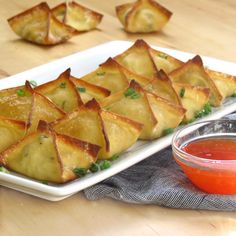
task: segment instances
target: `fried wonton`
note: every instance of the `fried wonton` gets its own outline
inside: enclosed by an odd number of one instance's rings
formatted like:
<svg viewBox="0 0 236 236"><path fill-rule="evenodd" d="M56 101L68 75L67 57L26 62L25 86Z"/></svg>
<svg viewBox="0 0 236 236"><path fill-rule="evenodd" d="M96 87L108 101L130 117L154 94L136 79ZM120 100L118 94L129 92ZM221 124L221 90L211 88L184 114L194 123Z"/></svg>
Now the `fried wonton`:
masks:
<svg viewBox="0 0 236 236"><path fill-rule="evenodd" d="M121 90L128 87L129 83L125 75L122 71L119 64L115 61L113 59L109 58L107 61L100 65L99 66L96 70L80 78L80 79L88 82L95 85L100 86L109 90L113 93Z"/></svg>
<svg viewBox="0 0 236 236"><path fill-rule="evenodd" d="M0 90L0 116L2 116L16 120L18 120L27 121L29 114L32 101L32 97L33 91L31 87L29 82L26 82L24 86L19 86L17 87Z"/></svg>
<svg viewBox="0 0 236 236"><path fill-rule="evenodd" d="M132 10L134 3L126 3L118 6L116 6L115 10L116 8L116 14L122 25L125 27L126 23L126 17L129 12L131 11L129 10Z"/></svg>
<svg viewBox="0 0 236 236"><path fill-rule="evenodd" d="M176 58L173 57L163 52L157 50L150 47L149 46L149 51L158 70L161 70L161 68L164 72L168 74L174 70L180 67L185 63L181 61Z"/></svg>
<svg viewBox="0 0 236 236"><path fill-rule="evenodd" d="M138 75L135 73L130 71L124 67L120 65L120 68L130 83L133 80L140 84L142 88L146 89L148 91L168 100L174 104L182 106L179 97L173 87L171 81L163 70L162 70L158 72L158 76L150 80L143 76Z"/></svg>
<svg viewBox="0 0 236 236"><path fill-rule="evenodd" d="M236 91L236 76L234 76L220 72L214 71L209 69L205 69L208 74L213 81L223 97L223 99L227 97L232 96Z"/></svg>
<svg viewBox="0 0 236 236"><path fill-rule="evenodd" d="M27 133L30 133L36 131L38 125L38 121L43 120L47 122L51 122L63 117L66 113L64 112L60 109L52 102L44 96L34 91L33 94L33 99L32 101L31 108L28 121L28 128Z"/></svg>
<svg viewBox="0 0 236 236"><path fill-rule="evenodd" d="M81 99L84 104L93 99L94 98L98 101L110 95L111 92L103 87L97 86L93 84L89 83L85 81L72 76L70 76L70 80L75 84L76 88L80 95Z"/></svg>
<svg viewBox="0 0 236 236"><path fill-rule="evenodd" d="M152 79L157 76L158 72L157 68L155 64L149 51L150 46L143 40L138 39L129 49L128 49L114 58L117 62L131 71L147 78L151 80Z"/></svg>
<svg viewBox="0 0 236 236"><path fill-rule="evenodd" d="M194 119L194 115L198 112L203 109L204 105L208 103L209 99L210 90L208 88L204 88L196 86L192 86L188 84L172 83L169 78L163 70L159 70L159 76L152 81L147 85L145 87L146 90L159 96L167 100L176 105L183 107L186 111L184 118L184 122L188 122Z"/></svg>
<svg viewBox="0 0 236 236"><path fill-rule="evenodd" d="M139 138L149 140L157 138L163 135L164 130L168 128L175 128L179 125L183 118L185 113L185 109L179 106L177 106L164 99L146 91L135 81L131 81L129 88L105 98L101 103L102 107L111 111L115 113L123 115L144 125L143 130Z"/></svg>
<svg viewBox="0 0 236 236"><path fill-rule="evenodd" d="M174 104L181 106L182 105L180 99L173 86L171 81L167 75L163 70L160 70L157 77L155 78L146 85L144 87L146 90L157 95L158 96L163 98L166 99Z"/></svg>
<svg viewBox="0 0 236 236"><path fill-rule="evenodd" d="M132 82L130 81L135 80L137 82L143 87L150 83L150 79L149 79L146 77L139 75L138 74L131 71L120 64L119 65L120 69L122 72L126 77L129 82Z"/></svg>
<svg viewBox="0 0 236 236"><path fill-rule="evenodd" d="M82 104L83 104L75 85L74 84L70 79L70 69L67 69L66 71L61 74L58 78L54 80L41 85L35 88L37 92L42 94L48 98L60 108L66 112L70 112L72 111Z"/></svg>
<svg viewBox="0 0 236 236"><path fill-rule="evenodd" d="M101 21L103 17L103 15L99 13L85 7L73 1L69 2L63 3L57 6L52 9L52 12L57 19L61 22L72 27L78 31L88 31L93 29L97 27L97 26Z"/></svg>
<svg viewBox="0 0 236 236"><path fill-rule="evenodd" d="M108 60L99 66L99 68L93 72L81 78L81 80L76 80L79 81L88 81L93 84L100 86L109 90L113 93L117 92L124 89L128 87L130 81L133 80L137 81L139 83L143 86L147 85L151 81L149 79L143 76L137 74L129 70L125 67L120 64L112 58L108 58Z"/></svg>
<svg viewBox="0 0 236 236"><path fill-rule="evenodd" d="M11 170L29 177L42 181L48 181L58 183L63 183L75 179L76 176L73 170L76 168L82 168L87 169L96 161L96 157L99 150L98 146L64 135L55 133L45 122L40 122L37 131L25 137L21 140L11 146L0 154L0 164Z"/></svg>
<svg viewBox="0 0 236 236"><path fill-rule="evenodd" d="M99 151L98 159L109 159L114 155L123 152L134 144L138 138L141 132L143 125L129 119L112 113L101 109L99 105L95 100L91 100L86 104L80 107L78 110L66 115L66 117L53 123L52 125L56 132L72 136L78 138L87 142L93 143L102 147L100 153Z"/></svg>
<svg viewBox="0 0 236 236"><path fill-rule="evenodd" d="M148 33L152 32L159 31L164 27L169 20L172 14L169 10L159 4L155 1L151 0L138 0L136 1L137 2L124 4L116 7L116 13L120 21L124 27L125 31L133 33Z"/></svg>
<svg viewBox="0 0 236 236"><path fill-rule="evenodd" d="M1 139L0 146L0 152L4 151L7 148L11 145L19 140L24 137L26 130L26 123L22 121L16 120L8 119L4 117L0 117L0 141Z"/></svg>
<svg viewBox="0 0 236 236"><path fill-rule="evenodd" d="M154 138L166 135L168 130L171 129L171 130L177 127L182 121L184 117L186 110L181 106L177 106L162 98L157 96L156 95L151 93L147 93L147 97L150 105L156 118L158 122L157 130L153 130Z"/></svg>
<svg viewBox="0 0 236 236"><path fill-rule="evenodd" d="M72 28L62 23L55 18L46 2L43 2L38 5L31 8L9 19L8 18L8 22L14 32L22 38L29 41L37 44L46 45L52 45L64 42L73 36L73 33L76 31Z"/></svg>
<svg viewBox="0 0 236 236"><path fill-rule="evenodd" d="M174 82L181 83L186 83L195 86L205 87L210 89L210 104L214 106L220 106L223 99L223 98L219 90L214 82L205 71L200 56L197 55L192 59L187 62L181 67L173 71L169 74L170 79Z"/></svg>
<svg viewBox="0 0 236 236"><path fill-rule="evenodd" d="M203 88L203 87L188 85L190 84L173 83L173 86L180 98L182 106L186 109L185 117L184 118L184 122L187 123L194 120L196 118L195 116L197 112L200 112L209 101L210 91L208 88Z"/></svg>

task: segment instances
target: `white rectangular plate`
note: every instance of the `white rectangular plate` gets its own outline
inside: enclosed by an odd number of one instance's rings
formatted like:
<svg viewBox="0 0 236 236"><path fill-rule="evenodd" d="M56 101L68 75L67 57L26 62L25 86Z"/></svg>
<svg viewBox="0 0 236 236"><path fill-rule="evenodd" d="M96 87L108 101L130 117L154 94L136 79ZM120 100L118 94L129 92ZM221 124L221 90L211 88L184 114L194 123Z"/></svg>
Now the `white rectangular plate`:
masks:
<svg viewBox="0 0 236 236"><path fill-rule="evenodd" d="M42 198L53 201L61 200L103 180L122 171L155 153L163 149L171 144L172 135L170 135L153 141L145 142L138 141L134 146L121 155L119 159L113 162L112 166L108 169L93 174L89 174L84 177L65 184L60 185L52 184L46 185L26 177L13 173L6 173L0 172L0 184L7 187L36 196ZM61 73L65 70L70 67L73 75L79 77L97 68L99 64L105 61L108 57L112 57L122 52L132 45L133 43L125 41L112 41L98 46L63 58L16 75L0 80L0 89L11 87L13 87L24 84L25 80L34 80L39 84L55 79ZM236 75L236 64L207 57L202 57L205 65L211 69L213 69L234 75ZM214 109L213 113L201 120L217 119L236 110L236 98L230 98L225 100L224 104L220 108ZM193 57L193 54L157 47L153 47L159 50L167 53L181 60L185 61Z"/></svg>

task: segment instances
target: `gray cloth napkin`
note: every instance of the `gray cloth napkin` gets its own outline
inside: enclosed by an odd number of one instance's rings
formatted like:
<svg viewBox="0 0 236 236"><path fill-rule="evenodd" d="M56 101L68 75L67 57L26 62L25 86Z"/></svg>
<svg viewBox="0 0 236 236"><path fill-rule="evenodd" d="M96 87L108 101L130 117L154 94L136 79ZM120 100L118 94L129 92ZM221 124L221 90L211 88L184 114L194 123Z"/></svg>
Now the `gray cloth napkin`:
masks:
<svg viewBox="0 0 236 236"><path fill-rule="evenodd" d="M209 194L205 193L193 186L176 163L172 157L172 149L169 147L157 153L143 161L108 179L84 190L85 196L91 200L96 200L107 197L126 202L140 204L154 204L174 208L199 209L232 211L236 211L236 195L223 195ZM234 114L227 117L236 119L236 115Z"/></svg>

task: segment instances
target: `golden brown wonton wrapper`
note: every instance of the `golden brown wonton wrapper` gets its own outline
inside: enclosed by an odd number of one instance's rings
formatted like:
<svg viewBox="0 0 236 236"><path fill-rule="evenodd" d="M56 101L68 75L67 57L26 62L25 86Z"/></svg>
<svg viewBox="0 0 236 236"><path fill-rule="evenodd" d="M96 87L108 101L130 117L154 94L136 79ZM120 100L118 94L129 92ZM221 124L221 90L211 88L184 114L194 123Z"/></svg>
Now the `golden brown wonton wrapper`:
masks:
<svg viewBox="0 0 236 236"><path fill-rule="evenodd" d="M201 58L197 55L192 59L187 62L182 66L173 71L169 74L170 79L174 82L179 83L184 83L189 84L194 86L198 86L208 88L210 89L210 101L209 101L212 106L220 106L222 101L223 101L223 97L220 92L215 83L209 76L205 71Z"/></svg>
<svg viewBox="0 0 236 236"><path fill-rule="evenodd" d="M132 46L122 53L113 58L118 62L124 67L136 74L146 77L149 80L158 76L158 70L163 70L167 74L180 67L184 65L184 63L176 58L165 53L152 48L142 39L138 39Z"/></svg>
<svg viewBox="0 0 236 236"><path fill-rule="evenodd" d="M11 119L25 121L27 124L27 129L28 127L27 133L34 131L37 127L39 120L43 119L48 122L51 122L57 119L61 118L66 114L61 110L57 106L44 96L38 93L33 89L32 89L29 81L26 81L25 85L23 86L1 90L0 91L0 103L1 107L0 112L0 116L6 117Z"/></svg>
<svg viewBox="0 0 236 236"><path fill-rule="evenodd" d="M31 42L42 45L52 45L64 42L73 36L75 30L72 28L62 23L55 18L46 2L43 2L19 14L8 19L8 22L14 32L22 38Z"/></svg>
<svg viewBox="0 0 236 236"><path fill-rule="evenodd" d="M102 159L110 159L113 155L118 154L124 151L135 143L139 136L142 129L143 125L129 119L112 113L101 109L99 105L95 100L91 100L86 104L80 107L78 110L66 115L66 117L53 123L53 128L59 133L65 134L74 137L78 138L87 142L93 143L102 147L97 158Z"/></svg>
<svg viewBox="0 0 236 236"><path fill-rule="evenodd" d="M88 82L85 81L72 76L70 76L70 80L75 84L76 88L80 95L81 99L84 104L93 99L94 98L98 101L110 95L110 90L106 89L103 87L97 86Z"/></svg>
<svg viewBox="0 0 236 236"><path fill-rule="evenodd" d="M181 104L186 110L184 121L186 123L193 121L196 117L195 116L197 112L201 111L204 107L209 101L210 94L210 90L207 88L203 88L203 87L188 85L190 84L173 83L173 86L175 90L179 96L181 103Z"/></svg>
<svg viewBox="0 0 236 236"><path fill-rule="evenodd" d="M179 97L174 88L171 81L167 75L163 70L161 70L158 72L158 76L151 81L143 87L146 89L146 90L157 95L158 96L163 98L166 99L172 103L180 106L182 105Z"/></svg>
<svg viewBox="0 0 236 236"><path fill-rule="evenodd" d="M173 13L159 4L155 1L151 0L138 0L136 1L137 2L124 4L116 7L116 13L118 17L118 18L124 27L125 31L133 33L148 33L158 31L162 29L169 20L172 14Z"/></svg>
<svg viewBox="0 0 236 236"><path fill-rule="evenodd" d="M30 133L36 131L38 124L39 120L43 120L47 122L51 122L63 117L66 113L64 112L60 109L52 102L44 96L40 94L33 90L33 94L31 108L29 115L28 122L28 126L27 133Z"/></svg>
<svg viewBox="0 0 236 236"><path fill-rule="evenodd" d="M4 151L8 147L22 138L23 138L26 132L26 123L22 121L16 120L8 119L4 117L0 117L0 141L1 139L0 146L0 152Z"/></svg>
<svg viewBox="0 0 236 236"><path fill-rule="evenodd" d="M60 108L66 112L70 112L77 108L81 105L83 104L79 94L74 83L70 80L70 69L67 69L66 71L61 74L60 74L58 78L54 80L41 85L35 88L35 89L38 93L42 94L48 98Z"/></svg>
<svg viewBox="0 0 236 236"><path fill-rule="evenodd" d="M88 82L95 85L100 86L109 90L113 93L121 90L128 87L129 83L129 82L120 65L115 61L111 58L110 57L107 61L100 65L99 66L96 70L80 78L80 79Z"/></svg>
<svg viewBox="0 0 236 236"><path fill-rule="evenodd" d="M188 122L193 120L196 113L202 110L205 104L208 103L209 99L210 90L208 88L204 88L197 86L192 86L188 84L172 83L169 78L163 70L159 70L159 76L152 81L147 85L145 87L146 90L166 99L175 105L182 106L186 111L184 118L184 122Z"/></svg>
<svg viewBox="0 0 236 236"><path fill-rule="evenodd" d="M73 170L76 168L83 168L87 169L96 161L96 157L100 147L96 145L90 144L68 136L55 133L51 128L47 126L47 123L40 121L37 131L27 136L20 141L14 144L0 154L0 164L11 170L32 178L42 181L48 181L58 183L63 183L75 179L76 176Z"/></svg>
<svg viewBox="0 0 236 236"><path fill-rule="evenodd" d="M149 52L152 57L153 60L155 64L158 69L158 70L162 70L167 74L168 74L174 70L180 67L185 63L172 56L163 52L157 50L150 47L149 48Z"/></svg>
<svg viewBox="0 0 236 236"><path fill-rule="evenodd" d="M72 27L78 31L88 31L93 29L97 27L97 26L101 21L103 17L103 15L99 13L85 7L73 1L69 2L63 3L57 6L52 9L52 12L54 15L59 21L64 23Z"/></svg>
<svg viewBox="0 0 236 236"><path fill-rule="evenodd" d="M236 91L236 76L234 76L220 72L214 71L209 69L205 69L207 73L214 82L216 86L220 92L223 97L223 99L227 97L232 96Z"/></svg>
<svg viewBox="0 0 236 236"><path fill-rule="evenodd" d="M137 81L143 87L150 83L150 79L147 78L143 76L137 74L131 71L117 62L117 61L111 58L108 58L108 60L99 66L99 68L92 72L84 76L79 80L76 81L87 81L92 84L106 88L106 90L110 90L112 94L113 93L117 92L124 89L128 87L130 81L133 80Z"/></svg>
<svg viewBox="0 0 236 236"><path fill-rule="evenodd" d="M11 88L0 90L0 116L1 116L17 120L27 121L28 119L31 106L32 102L33 89L31 88L30 83L26 81L25 85L12 88Z"/></svg>
<svg viewBox="0 0 236 236"><path fill-rule="evenodd" d="M175 128L179 125L183 118L185 113L185 109L179 106L177 106L164 99L146 91L135 81L131 81L129 88L120 92L114 94L104 99L101 103L102 107L111 111L115 113L123 115L144 125L143 130L139 138L148 140L157 138L164 135L164 129Z"/></svg>
<svg viewBox="0 0 236 236"><path fill-rule="evenodd" d="M133 72L137 74L145 77L149 79L150 80L156 77L158 73L158 70L151 55L149 51L150 46L143 40L139 39L129 48L127 50L113 58L117 61L117 62L126 68Z"/></svg>

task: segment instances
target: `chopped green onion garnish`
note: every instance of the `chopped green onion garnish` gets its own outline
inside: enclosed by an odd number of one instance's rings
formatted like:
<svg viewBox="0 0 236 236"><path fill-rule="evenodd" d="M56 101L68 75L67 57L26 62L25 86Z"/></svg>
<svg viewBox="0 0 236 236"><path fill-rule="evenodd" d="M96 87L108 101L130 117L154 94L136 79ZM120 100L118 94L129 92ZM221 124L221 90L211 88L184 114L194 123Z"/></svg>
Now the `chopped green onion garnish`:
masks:
<svg viewBox="0 0 236 236"><path fill-rule="evenodd" d="M100 166L96 163L93 163L90 168L89 170L93 173L98 172L100 170Z"/></svg>
<svg viewBox="0 0 236 236"><path fill-rule="evenodd" d="M136 92L133 88L128 88L124 93L125 98L126 97L130 96Z"/></svg>
<svg viewBox="0 0 236 236"><path fill-rule="evenodd" d="M33 87L37 87L37 82L33 80L29 81L29 82Z"/></svg>
<svg viewBox="0 0 236 236"><path fill-rule="evenodd" d="M106 106L108 107L104 107L104 109L109 111L111 108L111 106Z"/></svg>
<svg viewBox="0 0 236 236"><path fill-rule="evenodd" d="M183 88L181 89L179 94L181 98L183 98L185 94L185 89Z"/></svg>
<svg viewBox="0 0 236 236"><path fill-rule="evenodd" d="M139 93L135 93L131 95L130 98L132 99L136 99L140 98L141 95Z"/></svg>
<svg viewBox="0 0 236 236"><path fill-rule="evenodd" d="M188 123L191 123L195 121L196 119L197 118L193 118L189 120Z"/></svg>
<svg viewBox="0 0 236 236"><path fill-rule="evenodd" d="M211 113L212 110L210 105L208 102L207 105L206 103L201 111L195 113L195 118L202 118L202 117L207 115Z"/></svg>
<svg viewBox="0 0 236 236"><path fill-rule="evenodd" d="M118 154L114 154L110 159L112 161L116 160L120 157L119 156Z"/></svg>
<svg viewBox="0 0 236 236"><path fill-rule="evenodd" d="M2 166L0 166L0 172L7 173L9 173L9 171L5 168Z"/></svg>
<svg viewBox="0 0 236 236"><path fill-rule="evenodd" d="M230 96L232 97L236 97L236 91L235 93Z"/></svg>
<svg viewBox="0 0 236 236"><path fill-rule="evenodd" d="M75 168L73 171L77 176L82 177L86 175L87 174L87 170L84 168Z"/></svg>
<svg viewBox="0 0 236 236"><path fill-rule="evenodd" d="M130 97L131 99L135 99L140 98L141 95L135 91L136 90L132 88L128 88L124 93L125 98L126 97Z"/></svg>
<svg viewBox="0 0 236 236"><path fill-rule="evenodd" d="M163 130L163 135L168 135L174 132L174 129L172 128L167 128Z"/></svg>
<svg viewBox="0 0 236 236"><path fill-rule="evenodd" d="M66 83L65 82L61 82L63 83L60 83L59 87L61 88L65 88L66 87Z"/></svg>
<svg viewBox="0 0 236 236"><path fill-rule="evenodd" d="M25 91L22 89L18 89L16 92L18 96L23 97L21 96L25 96Z"/></svg>
<svg viewBox="0 0 236 236"><path fill-rule="evenodd" d="M159 53L158 56L159 57L165 59L166 59L169 57L163 53Z"/></svg>
<svg viewBox="0 0 236 236"><path fill-rule="evenodd" d="M44 180L40 182L43 184L48 185L48 181Z"/></svg>
<svg viewBox="0 0 236 236"><path fill-rule="evenodd" d="M102 160L104 161L100 161L99 164L101 170L103 170L107 169L111 166L111 162L107 160Z"/></svg>
<svg viewBox="0 0 236 236"><path fill-rule="evenodd" d="M178 127L182 127L182 126L186 125L186 121L182 121L178 126Z"/></svg>
<svg viewBox="0 0 236 236"><path fill-rule="evenodd" d="M86 88L84 87L77 87L77 90L82 93L86 92Z"/></svg>
<svg viewBox="0 0 236 236"><path fill-rule="evenodd" d="M205 103L204 109L206 114L207 114L211 113L212 109L210 104L208 102L206 105Z"/></svg>
<svg viewBox="0 0 236 236"><path fill-rule="evenodd" d="M102 76L106 74L106 72L98 72L96 73L98 76Z"/></svg>
<svg viewBox="0 0 236 236"><path fill-rule="evenodd" d="M61 107L62 109L66 109L65 108L66 101L63 101Z"/></svg>

